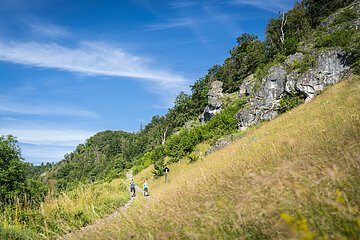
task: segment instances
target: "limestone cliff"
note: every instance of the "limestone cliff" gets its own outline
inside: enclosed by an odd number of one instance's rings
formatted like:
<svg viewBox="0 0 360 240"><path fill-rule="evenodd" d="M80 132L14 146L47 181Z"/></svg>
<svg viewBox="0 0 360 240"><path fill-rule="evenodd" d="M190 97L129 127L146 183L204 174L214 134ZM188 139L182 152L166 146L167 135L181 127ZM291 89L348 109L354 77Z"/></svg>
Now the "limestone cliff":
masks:
<svg viewBox="0 0 360 240"><path fill-rule="evenodd" d="M307 102L310 100L318 93L325 89L326 86L334 84L340 81L350 70L350 65L347 59L346 53L339 48L334 50L325 50L317 52L312 52L310 56L314 59L313 65L304 71L300 69L293 69L294 64L299 62L304 61L305 55L301 53L296 53L287 57L284 63L271 67L267 75L262 80L257 80L251 75L244 80L240 87L240 97L248 97L248 102L247 106L239 111L237 116L239 129L242 130L252 125L257 124L264 120L271 120L279 114L279 100L295 91L302 94Z"/></svg>

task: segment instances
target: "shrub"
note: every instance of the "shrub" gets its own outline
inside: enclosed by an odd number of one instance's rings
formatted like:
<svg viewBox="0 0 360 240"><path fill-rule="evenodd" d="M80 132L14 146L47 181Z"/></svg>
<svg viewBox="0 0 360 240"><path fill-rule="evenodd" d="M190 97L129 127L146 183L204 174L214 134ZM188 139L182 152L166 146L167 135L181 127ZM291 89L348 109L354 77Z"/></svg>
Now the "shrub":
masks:
<svg viewBox="0 0 360 240"><path fill-rule="evenodd" d="M281 113L288 111L293 108L299 105L305 101L306 95L303 93L298 91L294 91L289 94L285 96L282 98L281 99L279 103L279 108L278 112Z"/></svg>
<svg viewBox="0 0 360 240"><path fill-rule="evenodd" d="M187 157L189 158L190 162L191 163L197 161L199 158L199 156L193 153L189 154Z"/></svg>
<svg viewBox="0 0 360 240"><path fill-rule="evenodd" d="M319 48L323 48L342 47L347 47L349 44L350 40L354 34L354 31L350 30L346 30L342 29L343 30L338 30L331 33L321 33L317 36L316 41L315 47Z"/></svg>
<svg viewBox="0 0 360 240"><path fill-rule="evenodd" d="M342 23L349 22L357 18L358 18L358 16L357 12L352 9L346 9L339 14L336 17L333 22L333 25L337 25Z"/></svg>
<svg viewBox="0 0 360 240"><path fill-rule="evenodd" d="M294 60L293 63L288 66L287 69L289 72L294 70L298 70L299 73L303 73L309 70L310 68L315 66L316 62L316 61L315 57L309 54L306 54L302 60Z"/></svg>
<svg viewBox="0 0 360 240"><path fill-rule="evenodd" d="M170 162L176 162L194 151L196 145L203 141L215 142L219 137L230 134L237 130L237 121L235 115L245 103L245 99L241 99L232 103L226 108L219 113L214 116L210 121L200 126L195 127L191 129L184 128L177 133L172 135L167 141L165 145L165 152L166 156L170 157ZM163 163L159 160L155 165L154 175L161 176Z"/></svg>
<svg viewBox="0 0 360 240"><path fill-rule="evenodd" d="M360 50L353 50L351 54L351 62L353 70L354 73L360 75Z"/></svg>

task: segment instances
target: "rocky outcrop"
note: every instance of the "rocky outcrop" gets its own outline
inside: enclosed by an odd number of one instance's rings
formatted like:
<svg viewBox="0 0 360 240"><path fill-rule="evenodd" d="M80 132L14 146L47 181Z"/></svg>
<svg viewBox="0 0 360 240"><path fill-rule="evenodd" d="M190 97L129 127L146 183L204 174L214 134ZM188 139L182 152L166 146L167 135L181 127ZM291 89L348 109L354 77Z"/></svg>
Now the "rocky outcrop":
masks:
<svg viewBox="0 0 360 240"><path fill-rule="evenodd" d="M246 107L240 110L237 116L239 129L243 130L252 125L257 124L264 120L270 120L278 115L279 105L279 100L295 91L302 93L306 101L310 100L319 92L325 89L326 86L339 82L350 70L350 65L347 60L346 53L339 49L335 50L328 50L315 53L311 53L315 61L313 67L311 67L304 72L299 71L299 69L289 70L296 60L298 64L306 57L301 53L297 53L288 57L284 63L271 67L267 75L261 81L257 83L252 76L247 77L240 87L240 97L250 96ZM258 85L258 89L254 86Z"/></svg>
<svg viewBox="0 0 360 240"><path fill-rule="evenodd" d="M203 113L201 114L199 118L200 122L204 122L208 121L217 113L221 111L221 109L223 101L223 92L222 94L223 88L222 90L223 83L219 81L213 81L211 84L211 88L208 94L208 104L205 109Z"/></svg>
<svg viewBox="0 0 360 240"><path fill-rule="evenodd" d="M233 136L231 135L227 136L224 137L224 138L217 140L215 144L210 147L205 153L205 157L206 156L221 149L225 147L231 143L235 140Z"/></svg>

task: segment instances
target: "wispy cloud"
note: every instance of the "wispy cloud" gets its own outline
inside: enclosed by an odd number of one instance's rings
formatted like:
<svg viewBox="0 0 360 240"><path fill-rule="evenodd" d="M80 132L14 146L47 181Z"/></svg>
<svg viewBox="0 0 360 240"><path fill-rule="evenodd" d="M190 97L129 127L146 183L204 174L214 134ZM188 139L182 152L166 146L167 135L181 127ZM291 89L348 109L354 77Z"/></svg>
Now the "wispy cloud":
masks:
<svg viewBox="0 0 360 240"><path fill-rule="evenodd" d="M11 117L4 117L2 118L1 119L1 120L6 121L14 122L19 120L18 119Z"/></svg>
<svg viewBox="0 0 360 240"><path fill-rule="evenodd" d="M293 0L231 0L230 3L233 4L240 4L249 5L272 12L276 13L280 11L284 11L288 10L293 6L294 2Z"/></svg>
<svg viewBox="0 0 360 240"><path fill-rule="evenodd" d="M60 124L53 124L30 121L22 121L20 120L15 122L5 122L1 123L0 131L0 135L10 135L16 136L22 151L22 154L26 161L35 163L55 161L56 162L62 159L65 154L73 151L78 144L86 142L84 141L93 135L98 131L78 129Z"/></svg>
<svg viewBox="0 0 360 240"><path fill-rule="evenodd" d="M0 135L7 135L11 134L17 137L19 142L28 144L41 145L47 145L67 147L73 147L80 143L84 142L88 138L94 134L94 132L81 130L77 130L46 127L37 127L27 128L21 127L15 128L12 127L8 128L0 128Z"/></svg>
<svg viewBox="0 0 360 240"><path fill-rule="evenodd" d="M170 7L175 9L182 8L186 8L191 7L197 4L197 2L195 1L176 1L169 4Z"/></svg>
<svg viewBox="0 0 360 240"><path fill-rule="evenodd" d="M0 40L0 60L14 63L47 68L51 68L91 75L99 75L117 77L125 77L141 79L153 84L155 88L163 90L172 90L176 89L176 93L188 86L188 80L184 77L169 70L154 66L155 64L149 59L133 55L124 50L105 43L93 42L80 42L77 47L69 47L55 43L35 42L19 42Z"/></svg>
<svg viewBox="0 0 360 240"><path fill-rule="evenodd" d="M69 153L74 150L74 147L60 146L42 145L24 144L20 144L21 150L22 150L22 154L26 161L31 162L36 164L40 164L42 162L56 162L62 159L66 153Z"/></svg>
<svg viewBox="0 0 360 240"><path fill-rule="evenodd" d="M71 106L63 106L53 105L45 103L40 105L38 104L25 103L21 103L17 101L10 97L0 95L0 113L10 113L30 115L57 115L57 116L61 115L72 116L83 117L98 118L97 114L83 109Z"/></svg>
<svg viewBox="0 0 360 240"><path fill-rule="evenodd" d="M60 26L49 23L31 23L30 25L29 23L29 28L34 32L38 34L40 34L47 37L68 37L72 35L64 28Z"/></svg>
<svg viewBox="0 0 360 240"><path fill-rule="evenodd" d="M147 29L151 31L168 29L175 28L191 26L195 23L192 20L188 19L184 19L180 18L182 19L174 19L163 23L151 24L145 26Z"/></svg>

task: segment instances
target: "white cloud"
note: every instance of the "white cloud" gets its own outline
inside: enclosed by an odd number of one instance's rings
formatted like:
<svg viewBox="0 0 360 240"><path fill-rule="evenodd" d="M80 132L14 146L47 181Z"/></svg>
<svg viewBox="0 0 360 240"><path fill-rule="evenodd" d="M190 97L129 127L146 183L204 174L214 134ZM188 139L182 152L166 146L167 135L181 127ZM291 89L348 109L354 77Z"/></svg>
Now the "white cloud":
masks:
<svg viewBox="0 0 360 240"><path fill-rule="evenodd" d="M22 150L22 155L25 159L27 162L31 162L37 164L41 163L42 162L56 162L62 159L66 153L69 153L74 150L74 147L50 146L52 145L40 145L24 144L20 144L21 152Z"/></svg>
<svg viewBox="0 0 360 240"><path fill-rule="evenodd" d="M41 35L49 37L68 37L72 35L64 28L57 25L52 24L48 23L47 24L43 23L31 23L33 24L29 24L29 28L34 32Z"/></svg>
<svg viewBox="0 0 360 240"><path fill-rule="evenodd" d="M154 89L163 91L166 90L173 93L186 89L189 83L184 77L180 75L159 67L154 67L150 60L137 56L131 54L119 48L114 47L104 43L94 42L80 42L77 47L68 47L55 43L33 42L17 42L0 40L0 60L14 63L47 68L51 68L91 75L100 75L116 77L127 77L141 79L153 85Z"/></svg>
<svg viewBox="0 0 360 240"><path fill-rule="evenodd" d="M234 4L240 4L249 5L272 12L276 13L280 11L285 11L289 10L293 6L295 1L291 0L232 0L231 3Z"/></svg>
<svg viewBox="0 0 360 240"><path fill-rule="evenodd" d="M36 115L62 115L73 116L84 117L97 118L98 116L94 113L80 108L68 106L59 106L46 104L38 105L40 104L20 103L9 97L0 95L0 113L13 113L17 114Z"/></svg>
<svg viewBox="0 0 360 240"><path fill-rule="evenodd" d="M84 141L93 135L98 131L76 129L73 127L55 124L50 124L28 121L19 121L13 122L9 122L1 125L0 130L0 135L8 135L10 134L17 137L23 156L27 162L37 163L46 162L56 162L62 159L65 154L73 151L78 144L86 142Z"/></svg>
<svg viewBox="0 0 360 240"><path fill-rule="evenodd" d="M180 18L182 19L174 19L164 23L152 24L146 25L145 27L149 30L151 31L168 29L175 28L191 26L195 23L192 20L188 19L184 19Z"/></svg>
<svg viewBox="0 0 360 240"><path fill-rule="evenodd" d="M86 139L95 134L95 132L82 130L63 129L56 127L39 127L29 126L28 128L20 127L16 128L12 127L0 129L0 135L8 135L10 134L16 136L19 142L28 144L41 145L49 145L66 147L73 147L78 144L83 143Z"/></svg>

